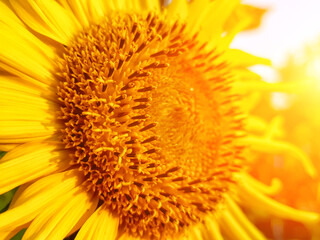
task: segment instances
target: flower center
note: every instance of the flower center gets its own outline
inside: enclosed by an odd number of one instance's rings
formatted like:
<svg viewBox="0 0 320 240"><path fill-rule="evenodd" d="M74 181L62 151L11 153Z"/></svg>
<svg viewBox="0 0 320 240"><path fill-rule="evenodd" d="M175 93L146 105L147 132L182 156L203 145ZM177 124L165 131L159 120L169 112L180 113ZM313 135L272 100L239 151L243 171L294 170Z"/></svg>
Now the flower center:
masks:
<svg viewBox="0 0 320 240"><path fill-rule="evenodd" d="M241 128L241 121L236 120L237 109L234 105L227 81L228 67L214 51L209 52L205 50L206 44L199 44L196 35L190 36L185 30L186 26L178 21L170 24L164 19L152 13L146 16L138 15L113 14L102 23L91 27L76 37L73 43L66 47L64 55L61 59L61 80L58 91L61 108L59 115L65 125L62 134L65 145L72 153L71 165L79 169L86 179L85 183L88 189L94 191L108 208L119 216L121 225L125 231L133 235L148 238L164 238L201 219L205 213L214 210L233 181L232 173L240 169L241 157L241 147L235 144L236 137L234 131Z"/></svg>

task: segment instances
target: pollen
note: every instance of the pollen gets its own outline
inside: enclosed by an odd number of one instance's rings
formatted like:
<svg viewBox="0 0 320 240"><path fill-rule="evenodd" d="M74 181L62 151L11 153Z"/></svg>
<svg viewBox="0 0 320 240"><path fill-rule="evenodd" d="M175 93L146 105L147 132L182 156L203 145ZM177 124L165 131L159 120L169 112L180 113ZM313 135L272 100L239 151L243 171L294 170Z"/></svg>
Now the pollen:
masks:
<svg viewBox="0 0 320 240"><path fill-rule="evenodd" d="M70 165L80 171L85 179L85 187L99 196L102 204L119 217L121 228L130 235L146 239L167 239L176 233L182 233L186 226L200 222L207 213L215 211L224 200L224 195L236 182L232 174L240 170L243 163L242 146L237 145L238 131L242 129L242 122L236 105L238 96L233 95L230 90L231 77L228 65L223 59L223 54L208 50L205 43L199 41L196 34L190 34L186 25L178 20L170 23L165 18L152 13L146 15L115 13L99 24L91 26L76 36L69 46L65 46L64 52L60 59L59 84L57 91L60 103L59 117L64 124L62 131L62 140L66 149L70 150Z"/></svg>

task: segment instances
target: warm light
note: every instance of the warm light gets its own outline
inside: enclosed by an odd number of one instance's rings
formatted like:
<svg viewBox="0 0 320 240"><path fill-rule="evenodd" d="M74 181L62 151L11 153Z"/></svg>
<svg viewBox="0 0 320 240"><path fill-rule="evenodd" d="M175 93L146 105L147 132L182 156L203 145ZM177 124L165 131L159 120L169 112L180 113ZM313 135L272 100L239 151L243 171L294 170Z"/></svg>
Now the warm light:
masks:
<svg viewBox="0 0 320 240"><path fill-rule="evenodd" d="M312 86L313 90L315 90L319 95L320 87L320 53L316 58L311 60L307 65L306 71L306 75L310 77L312 82Z"/></svg>
<svg viewBox="0 0 320 240"><path fill-rule="evenodd" d="M320 8L320 1L316 0L307 0L303 1L299 0L245 0L244 3L249 3L261 7L265 7L271 10L266 15L260 29L256 31L241 33L235 40L232 45L236 48L244 49L249 52L259 56L269 57L272 61L275 66L280 66L284 64L288 54L292 53L296 55L297 51L302 46L318 38L320 31L320 24L319 26L320 18L319 12Z"/></svg>
<svg viewBox="0 0 320 240"><path fill-rule="evenodd" d="M272 94L271 99L271 103L272 107L276 110L283 110L288 108L290 104L289 102L290 100L288 94L277 92L273 93Z"/></svg>

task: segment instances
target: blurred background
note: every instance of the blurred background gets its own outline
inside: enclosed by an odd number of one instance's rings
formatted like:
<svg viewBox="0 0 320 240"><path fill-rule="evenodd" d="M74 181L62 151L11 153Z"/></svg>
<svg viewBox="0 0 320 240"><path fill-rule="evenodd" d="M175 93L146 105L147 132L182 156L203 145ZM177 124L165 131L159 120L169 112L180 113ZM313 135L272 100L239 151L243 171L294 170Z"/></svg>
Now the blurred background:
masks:
<svg viewBox="0 0 320 240"><path fill-rule="evenodd" d="M320 35L320 0L242 0L243 3L252 5L268 9L261 26L254 31L246 32L238 34L232 44L232 47L243 49L251 53L269 58L275 66L282 66L286 61L288 54L292 53L296 53L296 51L301 51L304 45L315 43Z"/></svg>
<svg viewBox="0 0 320 240"><path fill-rule="evenodd" d="M266 160L265 156L252 167L252 175L269 185L272 176L279 178L283 184L283 190L274 198L288 205L299 209L320 212L320 123L320 0L243 0L244 3L268 9L260 27L256 30L239 33L230 47L241 49L252 54L268 58L272 61L272 68L264 66L255 66L252 70L260 74L266 82L282 82L293 88L284 91L263 93L261 100L254 111L257 116L262 117L270 122L279 120L281 127L284 131L284 135L274 140L285 140L295 145L310 157L318 172L318 176L312 178L305 173L297 162L293 159L275 155ZM271 217L263 216L263 213L247 211L252 220L269 239L284 240L320 240L320 226L311 226Z"/></svg>

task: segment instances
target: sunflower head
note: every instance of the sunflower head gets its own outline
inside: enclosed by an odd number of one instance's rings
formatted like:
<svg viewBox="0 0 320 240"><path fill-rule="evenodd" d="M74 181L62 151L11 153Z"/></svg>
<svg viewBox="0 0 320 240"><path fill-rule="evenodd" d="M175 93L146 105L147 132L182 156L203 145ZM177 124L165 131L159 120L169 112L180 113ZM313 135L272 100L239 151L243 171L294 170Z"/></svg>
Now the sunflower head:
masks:
<svg viewBox="0 0 320 240"><path fill-rule="evenodd" d="M229 92L230 71L226 62L220 59L221 53L206 50L206 44L198 41L197 34L191 35L185 31L186 24L179 21L168 23L164 17L153 13L147 15L135 14L113 14L101 23L93 26L76 36L73 42L68 46L60 60L61 66L58 92L61 108L59 115L65 126L62 130L63 142L67 148L72 150L70 164L83 173L88 190L94 191L105 205L119 216L125 230L139 236L160 237L164 238L201 219L206 212L214 211L230 184L234 182L232 172L237 171L241 168L241 147L236 145L236 134L242 127L234 100L238 98Z"/></svg>

